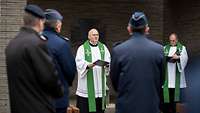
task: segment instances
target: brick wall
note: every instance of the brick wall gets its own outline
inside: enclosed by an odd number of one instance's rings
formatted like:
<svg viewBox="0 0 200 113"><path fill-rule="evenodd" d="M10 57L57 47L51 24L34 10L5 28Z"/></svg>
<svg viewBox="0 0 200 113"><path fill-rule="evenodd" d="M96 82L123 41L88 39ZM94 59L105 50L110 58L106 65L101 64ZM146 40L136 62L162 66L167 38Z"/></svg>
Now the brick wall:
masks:
<svg viewBox="0 0 200 113"><path fill-rule="evenodd" d="M128 34L126 29L128 21L132 12L136 10L140 10L145 12L147 15L149 19L151 28L151 31L153 39L160 41L162 40L162 36L163 32L162 25L163 25L162 20L163 15L162 14L162 0L130 0L89 0L85 1L77 0L62 0L58 2L59 1L52 0L48 0L48 4L46 0L34 1L36 0L30 0L27 2L38 4L45 9L46 8L54 8L60 11L64 16L63 34L64 34L69 37L71 37L71 27L75 21L76 21L81 18L87 18L98 19L102 21L101 23L106 26L106 35L105 40L106 38L106 42L111 48L112 43L116 41L124 40L128 38Z"/></svg>
<svg viewBox="0 0 200 113"><path fill-rule="evenodd" d="M105 29L105 42L108 46L110 50L111 48L113 43L119 41L128 39L128 33L126 29L128 22L132 12L135 11L141 11L145 12L149 20L150 27L151 31L151 36L153 40L160 42L162 42L163 32L163 1L161 0L89 0L85 1L77 0L62 0L58 1L52 0L48 0L48 2L45 0L35 1L37 0L28 0L28 3L32 3L40 5L43 9L49 8L53 8L56 9L61 12L64 17L63 29L62 34L63 34L68 37L73 39L73 37L71 37L72 26L76 26L78 19L86 18L95 19L101 20L101 24L103 24ZM79 42L75 42L71 45L73 45L74 53L75 54L78 47L81 42L84 42L80 39ZM76 84L76 79L73 86L71 90L71 94L75 96ZM113 90L112 93L113 95Z"/></svg>
<svg viewBox="0 0 200 113"><path fill-rule="evenodd" d="M20 27L22 23L22 18L23 10L22 10L27 1L24 0L1 0L0 5L1 15L0 20L1 18L0 27L0 113L8 113L10 112L9 107L9 101L7 80L6 72L5 57L4 50L10 39L12 39L16 34Z"/></svg>
<svg viewBox="0 0 200 113"><path fill-rule="evenodd" d="M182 4L180 6L179 10L177 10L177 14L179 14L176 21L178 28L176 28L180 30L180 38L183 37L183 39L187 46L189 53L191 56L195 55L200 54L200 21L200 12L199 14L200 8L200 1L196 0L192 0L190 4L189 5L187 0L184 0Z"/></svg>
<svg viewBox="0 0 200 113"><path fill-rule="evenodd" d="M184 0L167 0L165 1L164 10L164 38L165 40L168 36L170 32L177 32L179 37L179 40L185 44L187 48L190 57L191 56L195 56L198 54L200 54L200 44L199 46L200 40L200 17L200 12L199 14L200 8L200 1L196 0L190 0L192 1Z"/></svg>

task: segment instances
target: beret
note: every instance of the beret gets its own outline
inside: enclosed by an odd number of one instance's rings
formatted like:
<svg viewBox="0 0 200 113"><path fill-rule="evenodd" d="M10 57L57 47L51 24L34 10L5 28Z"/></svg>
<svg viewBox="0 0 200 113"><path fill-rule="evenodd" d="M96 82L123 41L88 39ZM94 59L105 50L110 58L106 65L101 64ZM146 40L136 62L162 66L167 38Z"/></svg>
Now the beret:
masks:
<svg viewBox="0 0 200 113"><path fill-rule="evenodd" d="M148 25L148 22L146 17L144 13L142 12L134 12L131 17L129 21L129 24L134 28L143 28Z"/></svg>
<svg viewBox="0 0 200 113"><path fill-rule="evenodd" d="M28 5L24 8L25 12L26 12L35 16L36 17L43 19L45 18L45 16L44 12L40 7L36 5L31 4L29 5Z"/></svg>
<svg viewBox="0 0 200 113"><path fill-rule="evenodd" d="M46 9L45 12L45 18L48 20L58 20L62 21L63 19L63 17L57 10L53 9Z"/></svg>

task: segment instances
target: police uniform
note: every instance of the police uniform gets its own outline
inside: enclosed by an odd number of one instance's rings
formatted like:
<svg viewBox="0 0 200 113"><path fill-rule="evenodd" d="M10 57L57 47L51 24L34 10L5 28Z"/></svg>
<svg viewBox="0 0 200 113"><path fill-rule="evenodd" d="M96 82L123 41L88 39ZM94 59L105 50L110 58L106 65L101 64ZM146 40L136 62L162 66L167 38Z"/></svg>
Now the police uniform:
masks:
<svg viewBox="0 0 200 113"><path fill-rule="evenodd" d="M8 77L9 89L11 109L11 113L55 113L54 105L53 107L52 103L52 99L60 97L63 95L63 89L58 78L57 72L54 67L51 57L49 55L48 50L46 46L46 39L40 36L39 33L34 30L30 27L22 27L19 32L15 38L11 40L6 48L6 55L7 73ZM42 9L35 5L28 5L25 9L26 12L40 19L44 19L44 15Z"/></svg>

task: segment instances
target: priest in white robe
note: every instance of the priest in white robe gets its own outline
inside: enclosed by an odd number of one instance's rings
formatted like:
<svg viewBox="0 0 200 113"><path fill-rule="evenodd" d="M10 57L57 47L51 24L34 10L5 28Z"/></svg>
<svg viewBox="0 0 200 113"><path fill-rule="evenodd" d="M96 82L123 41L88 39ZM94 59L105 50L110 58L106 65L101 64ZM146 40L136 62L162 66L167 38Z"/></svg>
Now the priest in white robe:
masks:
<svg viewBox="0 0 200 113"><path fill-rule="evenodd" d="M104 113L105 109L105 104L106 88L106 75L108 75L109 71L110 54L107 48L103 43L99 42L99 34L97 30L95 29L91 29L88 33L88 40L82 45L78 48L76 56L76 62L78 74L78 84L76 93L77 97L77 106L80 110L80 113ZM98 61L97 60L104 61L108 64L102 66L100 66L94 62Z"/></svg>
<svg viewBox="0 0 200 113"><path fill-rule="evenodd" d="M186 83L184 70L187 64L188 58L186 47L179 42L178 41L177 35L174 33L172 33L169 38L170 43L168 45L164 46L165 60L165 79L163 87L163 94L164 100L163 113L176 113L176 103L179 102L180 104L181 100L181 96L183 92L183 88L186 88Z"/></svg>

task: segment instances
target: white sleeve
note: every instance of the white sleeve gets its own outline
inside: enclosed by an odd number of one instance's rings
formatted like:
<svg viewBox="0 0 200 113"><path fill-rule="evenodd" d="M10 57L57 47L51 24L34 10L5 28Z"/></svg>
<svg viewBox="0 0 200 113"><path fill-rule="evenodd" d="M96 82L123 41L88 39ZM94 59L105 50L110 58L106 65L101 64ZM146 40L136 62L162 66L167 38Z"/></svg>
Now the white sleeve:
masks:
<svg viewBox="0 0 200 113"><path fill-rule="evenodd" d="M78 49L77 51L76 58L75 59L77 68L78 74L80 77L81 78L85 77L85 75L86 75L88 70L86 69L88 64L90 63L86 61L85 62L84 49L82 44Z"/></svg>
<svg viewBox="0 0 200 113"><path fill-rule="evenodd" d="M109 62L110 63L111 59L110 53L107 47L104 45L105 51L105 61ZM108 76L110 71L110 65L109 66L109 67L105 67L105 75L107 75Z"/></svg>
<svg viewBox="0 0 200 113"><path fill-rule="evenodd" d="M104 45L105 51L105 61L110 62L111 60L110 53L107 47Z"/></svg>
<svg viewBox="0 0 200 113"><path fill-rule="evenodd" d="M180 63L178 63L178 66L179 72L183 72L187 64L188 59L188 55L186 49L185 45L184 47L183 45L182 52L180 54Z"/></svg>

